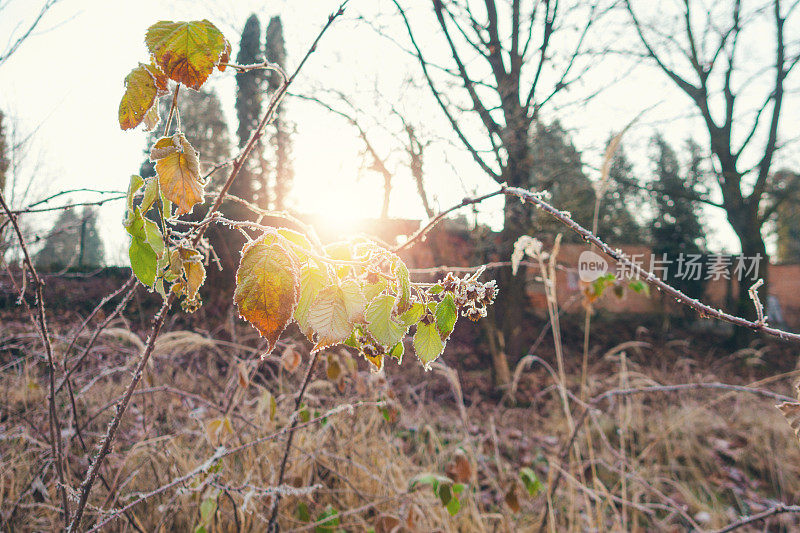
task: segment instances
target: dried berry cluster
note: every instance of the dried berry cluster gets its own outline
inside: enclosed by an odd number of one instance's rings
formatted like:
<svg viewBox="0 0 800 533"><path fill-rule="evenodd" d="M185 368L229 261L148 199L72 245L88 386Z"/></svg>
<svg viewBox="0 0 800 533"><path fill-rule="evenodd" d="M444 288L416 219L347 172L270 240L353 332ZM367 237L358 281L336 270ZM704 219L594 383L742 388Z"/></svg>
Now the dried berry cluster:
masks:
<svg viewBox="0 0 800 533"><path fill-rule="evenodd" d="M445 291L453 293L456 306L461 310L461 315L473 321L487 316L487 306L493 302L497 294L496 281L492 280L485 283L478 281L476 275L460 278L450 272L439 283Z"/></svg>

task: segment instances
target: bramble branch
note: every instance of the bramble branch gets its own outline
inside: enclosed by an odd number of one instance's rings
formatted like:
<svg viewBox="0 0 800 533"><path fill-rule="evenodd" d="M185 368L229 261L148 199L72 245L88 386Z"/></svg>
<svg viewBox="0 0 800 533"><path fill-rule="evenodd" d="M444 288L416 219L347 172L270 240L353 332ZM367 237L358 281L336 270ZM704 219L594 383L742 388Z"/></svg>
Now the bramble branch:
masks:
<svg viewBox="0 0 800 533"><path fill-rule="evenodd" d="M166 320L169 310L177 298L177 293L170 292L153 322L144 351L129 383L122 397L116 407L116 411L108 427L97 454L90 466L80 487L78 505L74 516L66 530L75 531L79 529L81 519L94 483L99 473L99 469L110 450L122 417L137 386L142 377L144 369L154 349L156 340ZM228 191L261 135L265 127L273 117L277 107L287 90L316 48L322 37L335 20L344 13L346 0L335 13L330 15L327 22L320 31L298 66L289 79L285 79L271 99L270 104L258 126L239 155L235 159L230 174L204 220L212 220L221 206ZM208 224L199 227L192 241L192 245L198 245ZM176 106L175 98L181 85L177 85L173 99L172 111ZM167 123L167 128L172 114L171 110Z"/></svg>

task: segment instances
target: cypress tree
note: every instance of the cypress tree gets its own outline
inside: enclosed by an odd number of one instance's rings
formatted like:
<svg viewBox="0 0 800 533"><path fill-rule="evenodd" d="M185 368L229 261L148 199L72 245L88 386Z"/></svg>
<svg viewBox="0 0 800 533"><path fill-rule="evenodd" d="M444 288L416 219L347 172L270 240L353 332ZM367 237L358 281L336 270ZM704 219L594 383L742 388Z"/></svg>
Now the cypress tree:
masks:
<svg viewBox="0 0 800 533"><path fill-rule="evenodd" d="M286 209L286 198L291 189L294 176L291 160L291 144L290 125L285 116L285 109L282 103L277 109L273 122L274 131L271 140L275 160L274 177L274 209L281 210ZM278 65L285 70L287 55L283 33L282 22L279 15L271 18L267 28L265 47L266 59L270 62ZM270 72L268 78L268 86L273 94L280 86L281 78L277 72Z"/></svg>
<svg viewBox="0 0 800 533"><path fill-rule="evenodd" d="M237 135L239 148L243 148L257 127L262 114L264 87L264 76L261 70L236 73L237 92L235 105L238 121ZM266 207L266 191L265 176L262 170L263 156L263 145L259 142L235 181L230 191L234 195L249 201L257 200L260 205ZM247 20L241 35L239 51L236 60L238 64L251 64L264 61L260 42L261 28L259 20L255 14L251 14Z"/></svg>

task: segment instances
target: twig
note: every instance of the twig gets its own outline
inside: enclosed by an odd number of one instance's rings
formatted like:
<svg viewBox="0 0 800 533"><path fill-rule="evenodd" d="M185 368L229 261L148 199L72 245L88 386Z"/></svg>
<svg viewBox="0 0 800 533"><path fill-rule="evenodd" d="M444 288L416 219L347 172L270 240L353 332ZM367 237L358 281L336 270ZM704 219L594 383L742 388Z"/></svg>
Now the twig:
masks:
<svg viewBox="0 0 800 533"><path fill-rule="evenodd" d="M763 323L755 322L721 311L690 297L664 282L652 273L644 269L627 257L621 250L612 248L588 230L576 222L566 213L558 210L543 200L536 194L521 188L511 187L502 187L501 191L509 195L516 196L524 202L530 203L547 212L580 236L586 241L594 245L615 262L629 268L637 275L643 277L645 282L673 297L676 301L697 311L702 317L713 318L730 323L734 325L766 333L784 340L800 343L800 334L789 332L768 326Z"/></svg>
<svg viewBox="0 0 800 533"><path fill-rule="evenodd" d="M34 208L30 207L12 211L11 212L17 215L22 214L47 212L63 210L68 210L77 207L99 206L109 202L127 198L123 193L122 195L115 196L94 201L80 202L67 204L46 208Z"/></svg>
<svg viewBox="0 0 800 533"><path fill-rule="evenodd" d="M408 248L418 240L422 238L449 213L466 206L480 203L490 198L507 192L505 187L499 190L477 197L466 197L458 204L446 210L439 213L422 228L404 243L394 248L393 251L398 252Z"/></svg>
<svg viewBox="0 0 800 533"><path fill-rule="evenodd" d="M726 533L777 514L788 513L800 513L800 505L788 505L781 503L770 508L760 513L748 516L730 524L721 529L718 530L714 533Z"/></svg>
<svg viewBox="0 0 800 533"><path fill-rule="evenodd" d="M757 317L756 323L763 325L766 325L766 318L764 315L764 307L758 295L757 291L764 283L763 279L758 279L748 290L748 294L753 302L756 311Z"/></svg>
<svg viewBox="0 0 800 533"><path fill-rule="evenodd" d="M64 471L64 457L62 447L60 422L57 414L55 402L55 366L45 311L43 293L43 282L37 273L29 254L26 243L16 219L16 215L12 213L0 189L0 205L8 217L18 239L23 255L23 260L33 280L36 295L37 311L35 316L26 302L26 305L32 320L39 331L44 346L47 359L49 387L48 397L49 415L49 424L51 447L58 477L59 491L62 501L62 513L65 525L69 522L70 515ZM24 294L21 290L20 297L24 302ZM23 282L26 275L23 269Z"/></svg>
<svg viewBox="0 0 800 533"><path fill-rule="evenodd" d="M294 435L299 420L298 413L304 395L313 374L320 351L314 352L302 385L295 401L294 414L289 430L284 452L280 466L278 478L276 484L281 486L285 473L286 465L290 454ZM268 533L277 532L276 522L281 494L277 493L272 503L271 513L267 529Z"/></svg>

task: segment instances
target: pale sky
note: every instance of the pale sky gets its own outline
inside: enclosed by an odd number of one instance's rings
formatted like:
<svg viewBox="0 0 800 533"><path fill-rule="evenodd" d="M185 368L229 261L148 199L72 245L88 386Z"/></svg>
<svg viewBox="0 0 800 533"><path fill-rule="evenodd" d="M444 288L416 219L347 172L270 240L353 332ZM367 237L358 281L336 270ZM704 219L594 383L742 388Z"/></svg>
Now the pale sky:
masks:
<svg viewBox="0 0 800 533"><path fill-rule="evenodd" d="M187 20L208 18L222 30L237 52L240 30L250 12L258 13L264 30L271 15L282 14L291 71L338 2L325 0L244 1L64 0L49 12L36 32L0 70L0 109L14 117L22 133L36 130L24 178L36 174L29 196L17 206L65 189L82 187L125 190L130 174L136 173L142 160L146 134L139 129L122 133L116 120L125 75L148 56L142 39L148 26L159 20ZM406 80L419 77L419 66L393 43L356 18L358 14L393 13L390 1L351 0L347 15L329 31L291 91L299 93L322 87L341 91L362 108L374 111L370 126L389 120L383 114L390 103L398 106L434 141L425 153L427 188L437 207L446 209L473 191L482 193L496 188L455 139L428 91L407 86ZM378 216L382 197L382 178L373 172L358 173L361 144L350 125L313 104L289 101L287 113L298 129L293 141L296 177L293 202L300 211L345 216ZM706 137L696 120L682 118L693 111L686 100L653 70L643 68L626 77L585 106L571 108L559 117L572 131L575 144L584 152L584 163L597 166L610 132L618 130L645 108L658 104L625 137L625 148L639 172L648 173L648 142L658 127L677 150L691 134L704 144ZM120 262L126 257L127 239L121 225L124 203L114 201L101 208L101 230L110 262ZM399 168L389 214L409 218L425 218L407 169ZM0 45L39 10L39 0L13 0L0 15ZM712 248L734 251L739 247L720 213L709 212ZM235 140L234 73L215 74L213 84L222 99ZM569 97L577 99L581 91L607 83L623 66L611 59L608 70L591 74ZM781 131L790 137L800 115L795 97L786 99ZM398 148L389 136L375 128L375 138L383 154ZM496 221L502 203L496 201L482 205L483 220ZM798 167L798 149L790 146L781 162ZM400 26L391 26L391 33L402 43L407 42ZM50 218L29 219L34 227L45 228ZM420 15L411 21L424 24ZM587 167L590 178L598 173Z"/></svg>

